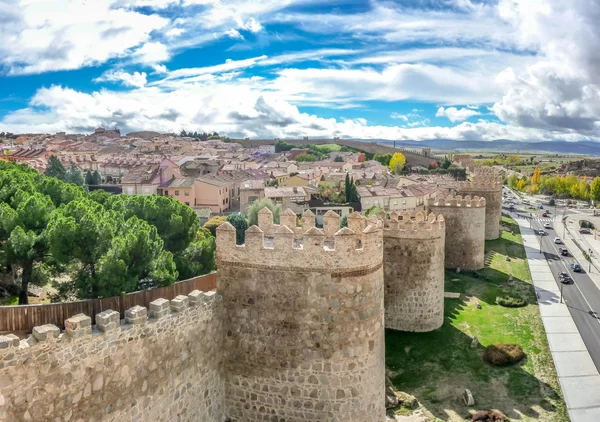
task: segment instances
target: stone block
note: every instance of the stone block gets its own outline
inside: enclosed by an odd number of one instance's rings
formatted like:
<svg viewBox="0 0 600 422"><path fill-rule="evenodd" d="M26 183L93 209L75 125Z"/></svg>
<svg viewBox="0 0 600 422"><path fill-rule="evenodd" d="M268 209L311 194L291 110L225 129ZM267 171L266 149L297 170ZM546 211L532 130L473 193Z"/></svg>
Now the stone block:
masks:
<svg viewBox="0 0 600 422"><path fill-rule="evenodd" d="M0 350L19 346L20 340L16 335L12 334L10 334L6 335L0 336Z"/></svg>
<svg viewBox="0 0 600 422"><path fill-rule="evenodd" d="M33 337L38 341L45 341L52 338L57 338L60 333L60 329L56 326L52 324L45 324L45 325L34 327L32 333Z"/></svg>
<svg viewBox="0 0 600 422"><path fill-rule="evenodd" d="M73 338L77 338L87 334L91 333L91 319L89 316L82 314L78 314L66 320L65 321L65 330L68 335Z"/></svg>
<svg viewBox="0 0 600 422"><path fill-rule="evenodd" d="M171 301L171 310L175 312L180 312L186 309L188 305L189 300L187 296L182 295L178 295L173 299Z"/></svg>
<svg viewBox="0 0 600 422"><path fill-rule="evenodd" d="M145 323L147 320L147 308L137 305L128 309L125 313L125 318L127 323L135 325Z"/></svg>
<svg viewBox="0 0 600 422"><path fill-rule="evenodd" d="M106 310L96 315L96 325L99 330L103 332L107 332L119 328L120 324L120 316L119 312L112 310Z"/></svg>
<svg viewBox="0 0 600 422"><path fill-rule="evenodd" d="M188 294L189 304L191 306L196 306L203 302L203 292L199 290L194 290Z"/></svg>
<svg viewBox="0 0 600 422"><path fill-rule="evenodd" d="M204 292L203 297L204 295L204 302L208 302L215 301L217 300L219 296L216 291L207 291L209 292Z"/></svg>
<svg viewBox="0 0 600 422"><path fill-rule="evenodd" d="M168 299L160 298L150 303L150 308L149 306L150 313L150 317L158 319L163 317L169 314L170 302Z"/></svg>

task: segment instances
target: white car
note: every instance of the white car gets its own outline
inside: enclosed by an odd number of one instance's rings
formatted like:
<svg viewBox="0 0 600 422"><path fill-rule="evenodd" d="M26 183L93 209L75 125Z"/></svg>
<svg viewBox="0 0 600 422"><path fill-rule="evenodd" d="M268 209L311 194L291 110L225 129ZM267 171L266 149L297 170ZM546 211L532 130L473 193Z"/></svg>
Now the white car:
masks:
<svg viewBox="0 0 600 422"><path fill-rule="evenodd" d="M555 237L554 239L554 243L557 244L562 244L562 242L560 238L559 237Z"/></svg>
<svg viewBox="0 0 600 422"><path fill-rule="evenodd" d="M544 226L544 228L551 229L552 227L550 223L545 223Z"/></svg>
<svg viewBox="0 0 600 422"><path fill-rule="evenodd" d="M538 230L538 235L542 236L546 235L546 232L543 230Z"/></svg>

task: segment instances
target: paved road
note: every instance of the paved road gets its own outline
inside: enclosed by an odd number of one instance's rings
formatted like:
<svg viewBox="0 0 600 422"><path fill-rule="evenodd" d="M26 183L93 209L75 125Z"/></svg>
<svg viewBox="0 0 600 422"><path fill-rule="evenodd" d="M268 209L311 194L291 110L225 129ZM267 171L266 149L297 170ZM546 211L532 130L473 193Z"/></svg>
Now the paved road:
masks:
<svg viewBox="0 0 600 422"><path fill-rule="evenodd" d="M544 229L549 234L542 237L542 251L555 277L556 282L560 285L557 275L562 271L568 272L574 282L570 284L563 284L563 298L566 302L573 319L596 366L600 370L600 290L585 271L588 263L579 263L585 270L577 274L570 268L570 264L577 262L573 257L562 257L557 249L563 245L555 244L553 240L557 235L553 227L552 229ZM543 228L541 222L533 220L532 226L536 231ZM557 229L561 223L556 222Z"/></svg>
<svg viewBox="0 0 600 422"><path fill-rule="evenodd" d="M541 244L542 250L558 285L562 286L558 279L558 274L563 271L567 272L574 281L570 284L562 284L563 299L567 304L571 315L596 367L600 372L600 290L586 272L588 266L587 262L579 262L584 270L580 273L573 272L569 264L577 262L572 256L564 257L560 255L558 248L565 245L554 243L554 237L564 237L564 229L559 215L554 214L554 209L550 217L554 216L555 222L551 223L552 229L542 227L548 219L541 217L543 210L524 210L519 204L512 212L526 218L532 215L530 227L537 231L542 229L546 231L548 235L542 236ZM508 190L508 197L514 197L513 193Z"/></svg>

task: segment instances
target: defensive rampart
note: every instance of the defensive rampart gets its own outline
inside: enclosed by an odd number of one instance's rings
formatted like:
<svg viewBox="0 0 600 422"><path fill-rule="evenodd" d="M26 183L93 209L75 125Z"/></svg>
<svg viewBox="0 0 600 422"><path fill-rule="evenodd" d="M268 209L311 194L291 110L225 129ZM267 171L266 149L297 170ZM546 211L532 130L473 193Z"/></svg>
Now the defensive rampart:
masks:
<svg viewBox="0 0 600 422"><path fill-rule="evenodd" d="M436 215L443 214L446 226L445 243L445 267L472 270L484 268L486 199L484 198L456 195L456 197L448 197L428 200L428 210Z"/></svg>
<svg viewBox="0 0 600 422"><path fill-rule="evenodd" d="M119 312L108 310L96 315L96 325L92 326L90 317L80 314L65 321L66 332L61 333L59 328L51 324L35 327L31 337L21 341L14 335L0 336L0 420L13 422L74 421L120 422L125 421L158 421L221 422L225 421L222 345L223 335L221 298L213 292L192 291L188 296L178 296L172 300L158 299L150 303L149 314L145 307L136 306L128 310L124 321L119 320Z"/></svg>
<svg viewBox="0 0 600 422"><path fill-rule="evenodd" d="M243 422L266 421L337 421L360 422L385 420L384 397L383 267L382 230L362 219L360 231L344 228L340 230L338 216L334 234L328 238L325 234L333 231L331 218L324 218L324 230L303 226L304 232L280 224L269 237L259 227L253 226L246 231L246 245L235 245L235 229L227 222L217 229L218 290L223 293L226 313L226 414L234 421Z"/></svg>
<svg viewBox="0 0 600 422"><path fill-rule="evenodd" d="M500 234L500 224L502 216L502 184L500 176L495 176L493 172L487 173L476 173L473 181L464 182L460 182L457 188L457 193L463 196L477 196L485 198L486 202L485 221L485 240L493 240L499 238Z"/></svg>
<svg viewBox="0 0 600 422"><path fill-rule="evenodd" d="M425 332L435 330L443 324L444 314L444 292L445 224L444 217L431 214L427 216L420 212L414 214L393 212L384 222L385 226L383 234L384 243L385 317L385 327L404 331Z"/></svg>

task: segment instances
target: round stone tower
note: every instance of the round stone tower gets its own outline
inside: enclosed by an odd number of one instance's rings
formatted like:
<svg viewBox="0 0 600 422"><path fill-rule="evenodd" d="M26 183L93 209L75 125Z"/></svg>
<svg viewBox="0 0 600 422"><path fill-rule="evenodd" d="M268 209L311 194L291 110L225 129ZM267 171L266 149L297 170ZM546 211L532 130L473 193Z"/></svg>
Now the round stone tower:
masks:
<svg viewBox="0 0 600 422"><path fill-rule="evenodd" d="M226 414L233 421L245 422L262 421L337 421L360 422L385 420L384 309L382 228L362 220L356 230L346 227L339 230L339 217L329 214L324 220L324 231L314 227L314 222L304 221L302 229L279 224L269 237L259 227L253 226L246 231L245 245L235 245L235 228L226 222L217 229L218 291L223 294L226 317Z"/></svg>
<svg viewBox="0 0 600 422"><path fill-rule="evenodd" d="M442 214L444 218L446 227L445 240L445 267L472 270L477 270L484 267L485 236L485 216L486 202L485 198L456 195L456 197L439 198L436 200L428 199L428 210L437 215Z"/></svg>
<svg viewBox="0 0 600 422"><path fill-rule="evenodd" d="M492 173L475 173L473 181L464 182L460 182L456 190L458 194L483 197L486 201L485 222L485 240L493 240L500 237L500 224L502 216L502 186L501 177Z"/></svg>
<svg viewBox="0 0 600 422"><path fill-rule="evenodd" d="M445 246L445 222L443 217L429 214L426 218L422 212L414 214L393 212L384 222L385 226L383 234L384 243L385 319L385 327L401 331L424 332L435 330L443 324L444 314L444 268Z"/></svg>

